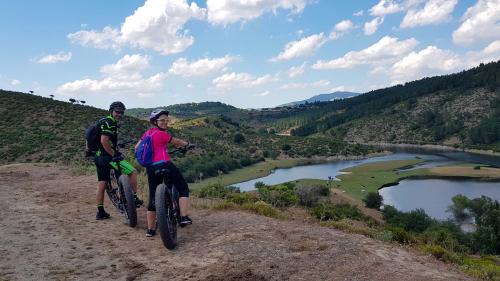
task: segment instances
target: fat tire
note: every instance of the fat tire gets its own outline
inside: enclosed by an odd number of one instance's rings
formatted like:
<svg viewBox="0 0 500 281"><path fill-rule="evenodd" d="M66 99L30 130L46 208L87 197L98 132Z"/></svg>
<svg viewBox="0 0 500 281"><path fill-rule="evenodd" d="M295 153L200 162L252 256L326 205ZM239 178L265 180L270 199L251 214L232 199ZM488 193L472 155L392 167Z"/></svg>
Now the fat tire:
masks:
<svg viewBox="0 0 500 281"><path fill-rule="evenodd" d="M160 231L160 235L164 245L167 249L171 250L175 248L177 244L177 232L176 219L174 218L170 195L168 188L165 184L161 184L156 188L155 199L155 203L158 227Z"/></svg>
<svg viewBox="0 0 500 281"><path fill-rule="evenodd" d="M119 178L119 182L123 190L125 197L126 198L122 198L124 205L126 213L128 219L128 223L130 227L135 227L137 224L137 214L134 195L130 184L127 176L123 175L122 174Z"/></svg>
<svg viewBox="0 0 500 281"><path fill-rule="evenodd" d="M118 180L114 172L115 171L111 171L110 176L110 180L108 180L106 184L107 184L106 189L105 189L109 199L112 203L115 208L121 212L120 207L120 199L119 201L120 194L116 194L119 192L119 185Z"/></svg>

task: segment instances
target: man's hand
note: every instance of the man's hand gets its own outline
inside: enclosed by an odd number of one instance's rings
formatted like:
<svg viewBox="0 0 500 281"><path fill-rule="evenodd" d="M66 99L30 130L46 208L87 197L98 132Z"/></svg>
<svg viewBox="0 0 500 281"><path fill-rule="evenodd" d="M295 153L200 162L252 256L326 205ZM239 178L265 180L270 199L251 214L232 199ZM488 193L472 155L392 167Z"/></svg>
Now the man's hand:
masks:
<svg viewBox="0 0 500 281"><path fill-rule="evenodd" d="M124 160L124 158L120 152L116 151L113 157L112 158L112 162L119 162L123 160Z"/></svg>

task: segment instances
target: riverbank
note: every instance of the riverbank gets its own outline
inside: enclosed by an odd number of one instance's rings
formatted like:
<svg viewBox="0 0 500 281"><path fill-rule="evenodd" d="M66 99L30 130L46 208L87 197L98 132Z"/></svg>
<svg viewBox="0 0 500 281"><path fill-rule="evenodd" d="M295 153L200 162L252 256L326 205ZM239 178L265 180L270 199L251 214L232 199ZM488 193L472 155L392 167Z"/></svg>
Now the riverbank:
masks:
<svg viewBox="0 0 500 281"><path fill-rule="evenodd" d="M394 148L409 149L407 148L416 149L425 149L438 150L447 151L464 152L482 155L495 156L500 157L500 152L496 152L492 150L468 149L459 148L443 145L425 144L421 145L415 144L404 144L382 143L360 143L366 145L371 145L376 147L389 148Z"/></svg>
<svg viewBox="0 0 500 281"><path fill-rule="evenodd" d="M402 180L410 178L427 179L434 178L464 180L495 181L500 181L500 169L468 163L459 165L446 166L417 169L406 171L402 170L426 161L421 159L414 160L400 160L379 162L361 165L343 170L346 173L337 177L341 180L332 182L333 187L338 188L354 199L361 200L365 197L368 192L376 192L381 188L398 184Z"/></svg>
<svg viewBox="0 0 500 281"><path fill-rule="evenodd" d="M323 157L301 158L275 159L266 159L266 161L262 162L240 169L235 170L228 173L215 177L208 178L189 184L191 189L195 190L212 184L219 183L225 186L247 181L267 176L271 174L275 169L288 168L304 165L318 164L337 161L352 160L357 160L380 156L391 154L389 151L383 151L381 152L371 153L366 155L348 156L343 155Z"/></svg>

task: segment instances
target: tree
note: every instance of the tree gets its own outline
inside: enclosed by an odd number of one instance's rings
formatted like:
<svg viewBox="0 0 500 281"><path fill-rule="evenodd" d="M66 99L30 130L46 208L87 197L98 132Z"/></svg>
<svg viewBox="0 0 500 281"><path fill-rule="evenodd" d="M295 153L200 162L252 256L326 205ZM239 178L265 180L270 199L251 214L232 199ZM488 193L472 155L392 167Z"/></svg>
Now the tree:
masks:
<svg viewBox="0 0 500 281"><path fill-rule="evenodd" d="M72 98L70 98L69 100L73 105L76 101L76 100Z"/></svg>
<svg viewBox="0 0 500 281"><path fill-rule="evenodd" d="M54 98L54 95L52 94L48 96L52 99Z"/></svg>
<svg viewBox="0 0 500 281"><path fill-rule="evenodd" d="M244 143L246 141L244 135L240 133L236 133L234 136L234 140L233 138L234 143L239 144Z"/></svg>
<svg viewBox="0 0 500 281"><path fill-rule="evenodd" d="M378 209L380 208L382 204L383 198L378 192L369 192L363 200L364 203L365 201L365 206L369 208Z"/></svg>
<svg viewBox="0 0 500 281"><path fill-rule="evenodd" d="M80 101L81 104L85 104L86 102L83 100Z"/></svg>

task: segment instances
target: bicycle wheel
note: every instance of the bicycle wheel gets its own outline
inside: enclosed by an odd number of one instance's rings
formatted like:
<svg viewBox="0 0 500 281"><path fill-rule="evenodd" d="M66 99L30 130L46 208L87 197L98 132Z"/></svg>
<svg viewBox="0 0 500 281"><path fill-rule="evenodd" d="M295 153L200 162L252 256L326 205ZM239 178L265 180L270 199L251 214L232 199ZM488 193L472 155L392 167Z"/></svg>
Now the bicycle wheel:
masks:
<svg viewBox="0 0 500 281"><path fill-rule="evenodd" d="M107 183L106 189L106 193L108 196L114 207L121 212L123 211L120 208L120 200L118 192L118 186L119 188L118 182L118 178L115 173L113 169L110 174L110 179Z"/></svg>
<svg viewBox="0 0 500 281"><path fill-rule="evenodd" d="M119 178L119 183L123 191L124 196L122 198L122 203L124 207L129 226L134 228L137 224L137 215L134 195L130 184L127 176L122 174Z"/></svg>
<svg viewBox="0 0 500 281"><path fill-rule="evenodd" d="M160 235L164 245L166 248L171 250L175 248L177 243L177 229L176 224L175 211L173 208L170 191L168 187L164 184L160 184L156 190L155 199L156 211L158 227L160 231Z"/></svg>

